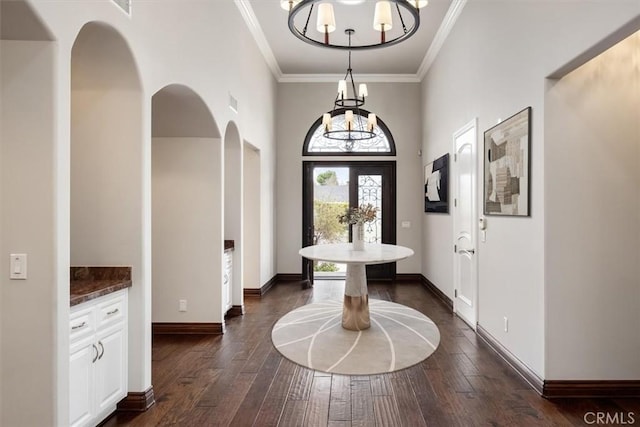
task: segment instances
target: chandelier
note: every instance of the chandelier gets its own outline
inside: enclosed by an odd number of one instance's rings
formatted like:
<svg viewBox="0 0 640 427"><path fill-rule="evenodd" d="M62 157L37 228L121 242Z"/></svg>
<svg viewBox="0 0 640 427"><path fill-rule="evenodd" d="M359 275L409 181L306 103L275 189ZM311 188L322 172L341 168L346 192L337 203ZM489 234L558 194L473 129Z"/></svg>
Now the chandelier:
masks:
<svg viewBox="0 0 640 427"><path fill-rule="evenodd" d="M338 81L338 93L335 99L331 112L323 114L322 124L324 128L323 136L328 139L346 141L347 148L355 142L374 138L376 135L373 131L378 122L375 114L369 112L365 123L364 115L359 108L365 104L365 99L368 95L367 84L360 84L356 93L356 85L353 78L351 63L351 50L348 51L348 67L344 79ZM333 117L344 111L345 123L344 129L333 129ZM350 48L351 42L351 37L356 31L352 29L346 29L344 33L348 36ZM353 95L349 98L349 91Z"/></svg>
<svg viewBox="0 0 640 427"><path fill-rule="evenodd" d="M417 31L420 24L419 9L427 5L429 0L397 0L377 1L373 13L373 30L380 32L379 42L370 38L352 46L350 38L348 45L330 42L330 34L337 29L333 4L328 0L280 0L281 7L289 11L288 26L291 32L302 41L313 45L330 48L348 50L360 50L384 47L396 44L408 39ZM340 3L346 5L371 4L364 0L336 0ZM308 31L314 8L316 12L316 29L319 34ZM398 24L393 22L395 14L402 30L388 33ZM305 18L302 10L308 10ZM298 14L303 18L296 21Z"/></svg>

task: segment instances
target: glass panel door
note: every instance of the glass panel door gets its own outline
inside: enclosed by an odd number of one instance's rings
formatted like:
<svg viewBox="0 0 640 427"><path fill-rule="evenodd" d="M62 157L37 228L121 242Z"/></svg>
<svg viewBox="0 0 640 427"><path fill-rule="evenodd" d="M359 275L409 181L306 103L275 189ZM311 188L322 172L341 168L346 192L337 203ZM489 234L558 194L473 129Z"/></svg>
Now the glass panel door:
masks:
<svg viewBox="0 0 640 427"><path fill-rule="evenodd" d="M358 175L358 191L357 206L370 204L378 209L376 220L365 224L364 235L364 239L366 243L382 243L382 226L383 222L382 201L383 197L382 190L383 175Z"/></svg>
<svg viewBox="0 0 640 427"><path fill-rule="evenodd" d="M317 166L313 168L313 244L342 243L349 243L349 227L345 224L341 224L338 219L339 215L343 214L349 205L349 167ZM320 261L315 261L313 265L313 273L314 279L344 279L346 272L346 264L333 263Z"/></svg>
<svg viewBox="0 0 640 427"><path fill-rule="evenodd" d="M343 213L347 206L354 207L369 203L378 208L376 221L365 224L365 242L396 244L395 221L395 161L347 161L343 162L321 161L316 162L304 161L303 166L303 246L326 243L349 242L352 238L350 227L337 222L337 215ZM312 283L314 279L326 279L330 278L343 279L346 271L346 266L328 263L314 263L310 260L302 259L303 280ZM395 275L395 263L367 266L367 277L373 279L393 279Z"/></svg>

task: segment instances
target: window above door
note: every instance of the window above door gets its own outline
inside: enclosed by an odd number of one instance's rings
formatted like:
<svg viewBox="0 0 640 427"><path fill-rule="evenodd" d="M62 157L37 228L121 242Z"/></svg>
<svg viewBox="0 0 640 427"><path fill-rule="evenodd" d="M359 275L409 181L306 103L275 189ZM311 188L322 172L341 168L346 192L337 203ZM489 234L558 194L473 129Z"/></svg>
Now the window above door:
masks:
<svg viewBox="0 0 640 427"><path fill-rule="evenodd" d="M335 140L324 137L324 128L321 116L316 120L307 133L304 143L303 150L303 156L347 156L351 155L366 156L396 156L396 151L395 144L392 136L389 130L382 120L378 116L377 121L377 125L374 129L375 137L364 140ZM332 125L333 129L346 129L345 113L346 109L338 109L333 116ZM360 116L366 123L368 111L360 110Z"/></svg>

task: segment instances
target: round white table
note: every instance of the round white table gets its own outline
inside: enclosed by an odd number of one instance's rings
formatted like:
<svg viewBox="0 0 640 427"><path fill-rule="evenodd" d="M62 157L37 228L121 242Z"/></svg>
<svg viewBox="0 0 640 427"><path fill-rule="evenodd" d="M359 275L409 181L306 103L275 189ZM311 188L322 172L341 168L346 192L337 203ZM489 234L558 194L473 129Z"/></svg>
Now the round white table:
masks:
<svg viewBox="0 0 640 427"><path fill-rule="evenodd" d="M347 264L342 321L342 325L345 329L354 330L363 330L370 327L370 321L366 272L366 265L388 263L408 258L414 254L413 250L406 247L388 244L365 244L365 249L361 251L353 250L352 243L336 243L310 246L300 249L299 254L304 257L313 260Z"/></svg>

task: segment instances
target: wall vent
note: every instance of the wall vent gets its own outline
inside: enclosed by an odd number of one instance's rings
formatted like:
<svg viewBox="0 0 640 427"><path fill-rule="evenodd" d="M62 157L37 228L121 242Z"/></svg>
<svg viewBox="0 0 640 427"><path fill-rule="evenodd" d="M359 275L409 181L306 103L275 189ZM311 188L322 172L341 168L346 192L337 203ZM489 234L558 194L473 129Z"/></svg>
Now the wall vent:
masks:
<svg viewBox="0 0 640 427"><path fill-rule="evenodd" d="M112 0L113 4L114 3L120 8L128 15L130 16L131 14L131 0Z"/></svg>
<svg viewBox="0 0 640 427"><path fill-rule="evenodd" d="M230 94L229 95L229 108L236 113L238 113L238 103L237 99Z"/></svg>

